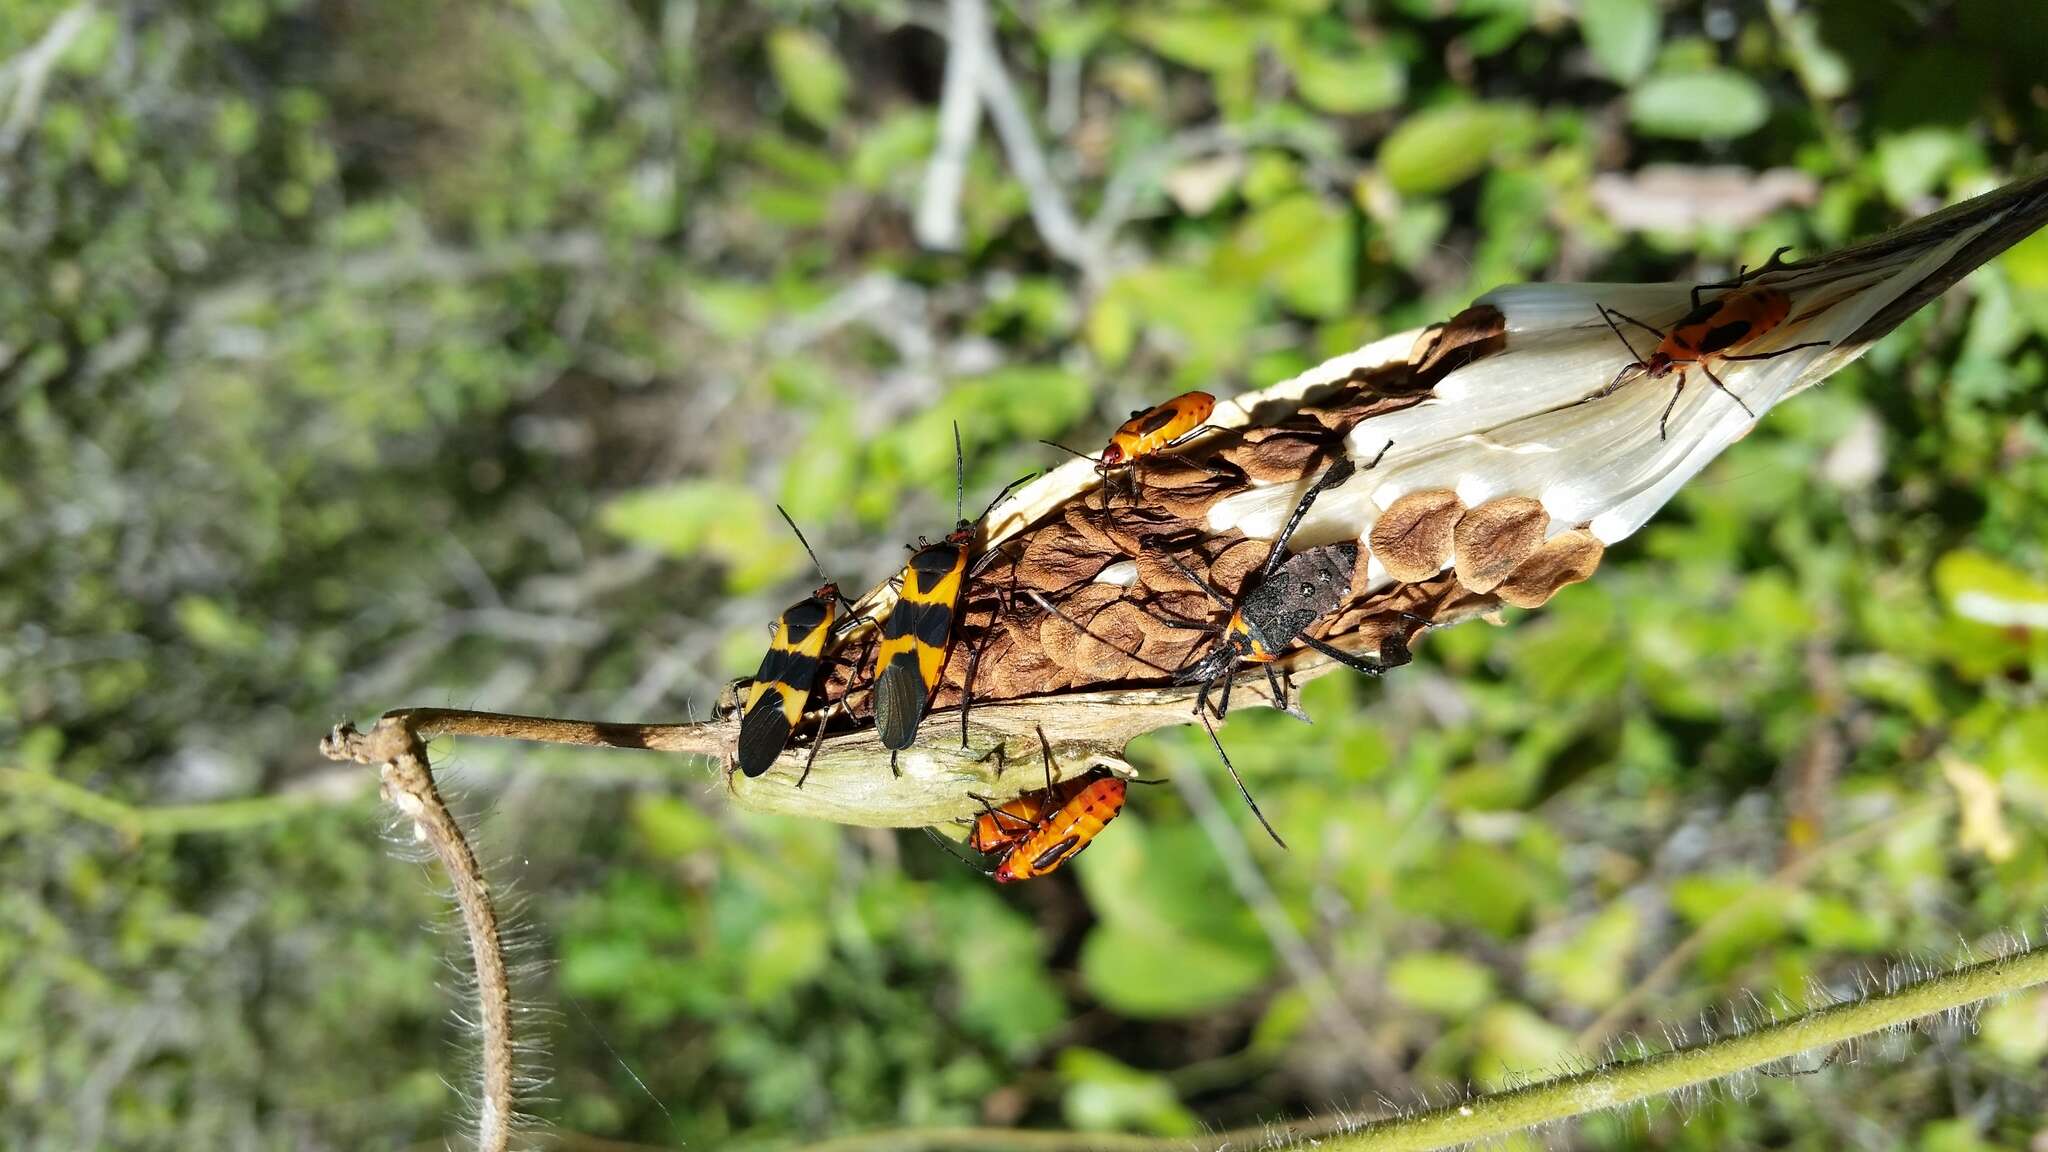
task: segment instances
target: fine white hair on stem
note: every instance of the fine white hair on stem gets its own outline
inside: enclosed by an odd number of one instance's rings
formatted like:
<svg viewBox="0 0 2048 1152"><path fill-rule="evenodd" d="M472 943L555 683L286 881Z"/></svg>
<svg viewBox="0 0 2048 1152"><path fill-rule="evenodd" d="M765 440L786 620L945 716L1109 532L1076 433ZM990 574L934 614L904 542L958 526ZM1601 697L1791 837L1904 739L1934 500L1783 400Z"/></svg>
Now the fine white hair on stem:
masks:
<svg viewBox="0 0 2048 1152"><path fill-rule="evenodd" d="M424 745L416 735L384 729L383 741L367 740L344 724L323 741L322 751L331 757L379 764L382 797L412 828L415 838L430 848L452 887L451 898L460 914L471 957L467 978L475 1015L461 1014L457 1018L477 1034L475 1089L461 1091L473 1119L477 1152L507 1152L519 1123L520 1045L514 1038L513 970L507 959L502 914L476 854L433 778Z"/></svg>

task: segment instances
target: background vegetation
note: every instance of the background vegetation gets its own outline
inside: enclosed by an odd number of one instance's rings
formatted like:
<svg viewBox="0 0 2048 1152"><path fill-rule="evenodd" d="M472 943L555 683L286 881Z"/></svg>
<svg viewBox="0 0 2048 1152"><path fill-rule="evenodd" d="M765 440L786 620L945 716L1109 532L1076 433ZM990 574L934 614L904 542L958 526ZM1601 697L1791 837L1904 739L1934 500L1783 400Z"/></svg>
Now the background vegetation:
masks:
<svg viewBox="0 0 2048 1152"><path fill-rule="evenodd" d="M629 718L701 716L808 574L769 506L783 501L849 584L869 583L951 514L949 421L962 421L976 495L1050 459L1038 436L1088 446L1127 408L1197 385L1228 393L1448 312L1495 283L1531 278L1708 279L1784 244L1824 250L2002 181L2048 140L2048 30L2039 0L1669 5L1650 0L1273 0L1257 6L1021 0L993 5L1003 64L1048 160L1039 209L986 124L968 160L957 253L914 240L945 61L945 8L923 3L296 0L0 1L0 1145L30 1149L436 1147L460 1111L461 1053L432 878L391 851L366 772L318 761L313 741L340 716L432 703ZM1274 851L1236 807L1198 821L1203 787L1153 789L1059 879L1001 892L915 835L737 814L698 762L463 744L452 757L501 880L516 880L555 1082L539 1112L565 1132L666 1147L771 1148L872 1126L990 1123L1174 1134L1507 1081L1636 1030L1806 989L2036 926L2048 880L2048 425L2048 238L2037 237L1973 277L1830 384L1775 413L1584 584L1539 611L1431 635L1417 664L1379 685L1331 676L1307 691L1314 727L1247 713L1226 737L1293 852ZM1547 1135L1572 1148L2042 1149L2048 997L1995 1006L1974 1034L1945 1032L1722 1097ZM1214 764L1184 730L1134 749L1150 773L1203 782ZM1048 230L1049 192L1081 225Z"/></svg>

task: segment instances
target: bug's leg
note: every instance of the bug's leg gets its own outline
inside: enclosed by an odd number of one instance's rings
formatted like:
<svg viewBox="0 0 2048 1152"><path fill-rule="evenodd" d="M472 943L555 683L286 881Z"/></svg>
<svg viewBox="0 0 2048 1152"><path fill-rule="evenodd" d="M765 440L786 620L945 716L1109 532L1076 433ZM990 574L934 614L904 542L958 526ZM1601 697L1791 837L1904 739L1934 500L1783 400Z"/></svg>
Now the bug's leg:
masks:
<svg viewBox="0 0 2048 1152"><path fill-rule="evenodd" d="M1736 394L1725 385L1716 374L1712 372L1710 365L1703 360L1699 365L1713 385L1735 402L1753 421L1756 417L1756 413Z"/></svg>
<svg viewBox="0 0 2048 1152"><path fill-rule="evenodd" d="M1165 557L1182 575L1195 584L1215 602L1227 608L1231 606L1231 601L1225 597L1204 579L1171 553L1161 551Z"/></svg>
<svg viewBox="0 0 2048 1152"><path fill-rule="evenodd" d="M1673 412L1684 390L1686 379L1686 370L1680 370L1677 375L1671 398L1660 417L1660 440L1668 440L1668 419Z"/></svg>
<svg viewBox="0 0 2048 1152"><path fill-rule="evenodd" d="M1364 466L1363 471L1370 471L1376 469L1395 442L1390 438L1383 445L1370 462Z"/></svg>
<svg viewBox="0 0 2048 1152"><path fill-rule="evenodd" d="M1746 265L1739 273L1736 279L1736 287L1740 287L1750 281L1785 267L1782 257L1794 247L1787 245L1775 249L1763 264L1751 270Z"/></svg>
<svg viewBox="0 0 2048 1152"><path fill-rule="evenodd" d="M1580 403L1590 402L1610 396L1624 385L1643 374L1646 370L1644 365L1640 360L1624 365L1609 384L1585 397Z"/></svg>
<svg viewBox="0 0 2048 1152"><path fill-rule="evenodd" d="M843 707L843 700L827 708L822 712L815 731L811 748L803 770L795 787L801 789L808 778L825 738L826 730L829 724L833 707Z"/></svg>
<svg viewBox="0 0 2048 1152"><path fill-rule="evenodd" d="M1316 501L1325 490L1345 483L1357 471L1357 464L1347 455L1339 455L1302 496L1279 535L1275 537L1272 548L1261 570L1260 582L1269 579L1285 558L1287 544Z"/></svg>
<svg viewBox="0 0 2048 1152"><path fill-rule="evenodd" d="M1407 663L1413 658L1403 643L1399 647L1399 659L1391 661L1384 659L1376 662L1336 647L1322 640L1304 636L1302 640L1307 646L1345 666L1368 675L1381 676L1388 668Z"/></svg>
<svg viewBox="0 0 2048 1152"><path fill-rule="evenodd" d="M956 849L948 838L940 835L930 826L925 826L924 830L929 837L950 855L963 864L985 876L993 875L993 871L982 866L970 860Z"/></svg>
<svg viewBox="0 0 2048 1152"><path fill-rule="evenodd" d="M972 686L982 652L981 648L977 647L970 652L968 663L963 684L960 718L960 745L963 750L968 748L969 717L972 703Z"/></svg>
<svg viewBox="0 0 2048 1152"><path fill-rule="evenodd" d="M1210 736L1214 747L1245 802L1263 827L1276 844L1285 850L1286 844L1262 813L1224 749L1213 725L1204 717L1204 726Z"/></svg>
<svg viewBox="0 0 2048 1152"><path fill-rule="evenodd" d="M1051 792L1054 786L1053 770L1054 760L1050 745L1041 725L1035 725L1041 748L1045 773L1046 791Z"/></svg>
<svg viewBox="0 0 2048 1152"><path fill-rule="evenodd" d="M898 762L898 754L897 750L891 750L890 761L892 776L899 778L902 776Z"/></svg>
<svg viewBox="0 0 2048 1152"><path fill-rule="evenodd" d="M1312 723L1311 719L1299 705L1298 701L1290 700L1289 679L1285 673L1278 670L1275 662L1267 662L1264 667L1268 680L1269 690L1273 695L1277 710L1305 723Z"/></svg>
<svg viewBox="0 0 2048 1152"><path fill-rule="evenodd" d="M1213 713L1218 719L1225 719L1229 710L1230 695L1236 678L1237 665L1234 661L1232 667L1224 673L1220 699Z"/></svg>
<svg viewBox="0 0 2048 1152"><path fill-rule="evenodd" d="M1789 346L1766 353L1741 355L1723 355L1719 358L1725 361L1761 361L1774 359L1798 350L1816 347L1828 347L1832 343L1827 341L1810 341Z"/></svg>

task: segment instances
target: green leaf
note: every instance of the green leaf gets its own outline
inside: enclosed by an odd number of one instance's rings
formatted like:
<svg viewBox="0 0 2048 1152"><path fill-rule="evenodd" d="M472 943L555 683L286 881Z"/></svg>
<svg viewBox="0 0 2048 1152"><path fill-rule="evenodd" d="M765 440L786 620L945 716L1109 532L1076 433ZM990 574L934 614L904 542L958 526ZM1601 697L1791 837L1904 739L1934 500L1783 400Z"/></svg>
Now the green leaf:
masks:
<svg viewBox="0 0 2048 1152"><path fill-rule="evenodd" d="M1180 1103L1171 1083L1163 1077L1135 1069L1100 1051L1084 1048L1069 1048L1060 1053L1056 1069L1067 1086L1063 1100L1064 1118L1072 1128L1082 1131L1115 1131L1137 1129L1163 1136L1189 1136L1199 1129L1197 1118Z"/></svg>
<svg viewBox="0 0 2048 1152"><path fill-rule="evenodd" d="M1128 358L1135 345L1137 330L1136 318L1130 305L1119 293L1112 290L1101 293L1084 322L1084 332L1087 343L1101 365L1110 368L1118 367Z"/></svg>
<svg viewBox="0 0 2048 1152"><path fill-rule="evenodd" d="M1746 135L1762 126L1769 116L1769 100L1759 84L1744 74L1724 68L1712 68L1697 72L1654 76L1632 91L1628 103L1630 118L1636 129L1644 135L1696 140L1731 139Z"/></svg>
<svg viewBox="0 0 2048 1152"><path fill-rule="evenodd" d="M1406 195L1427 195L1446 191L1481 173L1492 159L1504 125L1504 111L1498 106L1479 103L1457 103L1424 111L1404 121L1382 143L1378 156L1379 170L1396 191Z"/></svg>
<svg viewBox="0 0 2048 1152"><path fill-rule="evenodd" d="M825 39L809 29L785 25L770 33L767 45L771 70L777 83L792 106L801 116L828 130L838 122L849 81L846 70Z"/></svg>
<svg viewBox="0 0 2048 1152"><path fill-rule="evenodd" d="M708 555L727 565L727 586L737 592L763 588L793 573L805 561L800 548L765 499L751 489L721 481L699 479L628 493L612 499L599 510L599 526L607 533L678 556Z"/></svg>
<svg viewBox="0 0 2048 1152"><path fill-rule="evenodd" d="M1305 48L1293 54L1289 60L1297 89L1305 102L1322 111L1343 115L1355 115L1380 111L1398 105L1406 94L1407 82L1406 65L1385 46L1371 45L1356 52L1338 55Z"/></svg>
<svg viewBox="0 0 2048 1152"><path fill-rule="evenodd" d="M1642 76L1654 59L1661 31L1661 12L1655 0L1581 0L1580 15L1582 31L1591 55L1608 77L1622 84L1631 84Z"/></svg>
<svg viewBox="0 0 2048 1152"><path fill-rule="evenodd" d="M1278 291L1292 308L1309 315L1327 318L1341 313L1350 302L1356 250L1352 213L1344 206L1325 202L1315 195L1297 194L1268 204L1249 217L1233 234L1229 243L1217 254L1216 269L1223 278L1268 286Z"/></svg>
<svg viewBox="0 0 2048 1152"><path fill-rule="evenodd" d="M2022 627L2048 629L2048 584L2033 578L2022 571L1988 555L1967 550L1947 553L1935 563L1934 582L1946 606L1957 615L1993 627Z"/></svg>
<svg viewBox="0 0 2048 1152"><path fill-rule="evenodd" d="M635 794L630 806L630 818L640 841L650 853L659 858L672 859L687 856L718 844L721 830L715 821L698 806L677 798L649 793Z"/></svg>
<svg viewBox="0 0 2048 1152"><path fill-rule="evenodd" d="M951 963L959 988L958 1010L961 1023L1014 1054L1022 1054L1038 1044L1067 1019L1066 1003L1048 973L1042 954L1043 943L1029 920L1007 906L986 886L948 890L938 906L953 945ZM1001 957L1000 963L990 963L991 957Z"/></svg>
<svg viewBox="0 0 2048 1152"><path fill-rule="evenodd" d="M1896 206L1907 207L1930 196L1964 154L1969 144L1959 133L1944 128L1923 128L1907 132L1887 135L1879 139L1876 152L1879 180L1888 199Z"/></svg>
<svg viewBox="0 0 2048 1152"><path fill-rule="evenodd" d="M2037 1065L2044 1055L2048 1055L2048 992L2036 989L2009 997L1984 1011L1978 1023L1978 1044L2005 1062L2022 1068Z"/></svg>
<svg viewBox="0 0 2048 1152"><path fill-rule="evenodd" d="M1475 1029L1474 1077L1485 1090L1496 1091L1565 1070L1576 1053L1570 1034L1522 1005L1502 1004L1488 1010Z"/></svg>
<svg viewBox="0 0 2048 1152"><path fill-rule="evenodd" d="M748 960L742 967L743 993L748 1003L759 1006L781 1000L822 973L830 957L826 927L822 920L807 916L781 916L768 922L757 932L743 951Z"/></svg>
<svg viewBox="0 0 2048 1152"><path fill-rule="evenodd" d="M1152 13L1133 18L1126 27L1132 37L1171 61L1213 73L1242 73L1248 71L1264 38L1268 20L1224 12Z"/></svg>
<svg viewBox="0 0 2048 1152"><path fill-rule="evenodd" d="M1529 969L1536 982L1570 1004L1592 1009L1608 1005L1621 996L1640 933L1640 917L1631 903L1617 900L1568 939L1538 947L1530 958Z"/></svg>
<svg viewBox="0 0 2048 1152"><path fill-rule="evenodd" d="M1412 1007L1450 1017L1464 1017L1484 1006L1494 995L1494 974L1483 965L1452 953L1415 952L1404 955L1390 967L1387 977L1389 991L1398 999Z"/></svg>
<svg viewBox="0 0 2048 1152"><path fill-rule="evenodd" d="M1230 1005L1255 991L1271 973L1271 955L1263 949L1237 946L1217 940L1193 938L1167 929L1113 923L1100 925L1090 932L1082 947L1081 970L1088 991L1112 1010L1129 1016L1162 1019L1198 1015Z"/></svg>

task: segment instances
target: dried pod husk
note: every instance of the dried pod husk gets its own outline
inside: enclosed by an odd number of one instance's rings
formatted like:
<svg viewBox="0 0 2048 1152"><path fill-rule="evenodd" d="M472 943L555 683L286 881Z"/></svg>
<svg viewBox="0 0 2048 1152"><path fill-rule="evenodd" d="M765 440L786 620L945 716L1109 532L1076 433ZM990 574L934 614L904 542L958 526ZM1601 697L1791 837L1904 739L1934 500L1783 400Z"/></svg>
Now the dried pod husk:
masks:
<svg viewBox="0 0 2048 1152"><path fill-rule="evenodd" d="M2048 219L2048 176L2035 176L1839 254L1763 268L1755 279L1793 297L1788 319L1755 347L1786 354L1722 371L1748 410L1705 384L1686 389L1664 423L1672 382L1645 378L1601 394L1630 358L1596 308L1618 308L1651 325L1667 325L1690 308L1693 285L1530 284L1493 292L1440 326L1391 335L1271 387L1216 404L1209 431L1116 478L1111 492L1088 460L1073 460L1026 485L977 526L982 569L966 584L932 707L912 748L891 759L872 732L873 623L851 628L825 656L812 701L830 720L811 775L799 790L815 717L765 776L728 779L738 804L871 826L933 824L973 815L983 797L1000 799L1040 785L1038 731L1050 739L1062 778L1103 765L1122 771L1125 744L1151 729L1191 721L1195 689L1177 673L1209 649L1231 610L1202 587L1231 599L1250 586L1305 487L1342 453L1358 471L1321 495L1293 540L1297 548L1350 539L1364 544L1346 601L1309 630L1338 649L1397 660L1425 631L1510 605L1534 606L1594 571L1607 547L1636 531L1682 484L1776 404L1825 378L1946 287ZM701 725L639 726L518 718L459 723L437 710L437 730L700 752L730 749L739 723L730 714ZM1297 682L1335 667L1324 655L1295 646L1277 664ZM855 604L861 617L878 620L894 605L895 586L882 582ZM1263 669L1245 673L1233 707L1264 704Z"/></svg>

